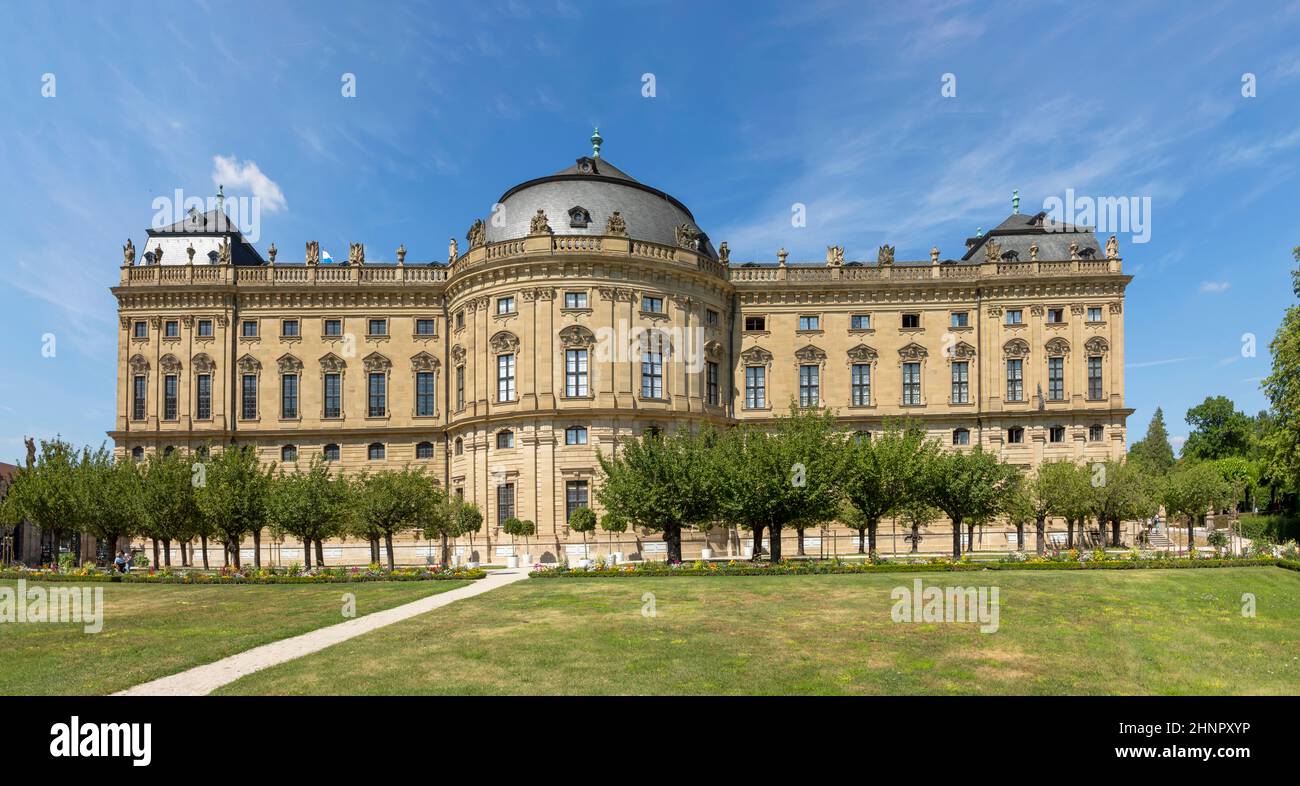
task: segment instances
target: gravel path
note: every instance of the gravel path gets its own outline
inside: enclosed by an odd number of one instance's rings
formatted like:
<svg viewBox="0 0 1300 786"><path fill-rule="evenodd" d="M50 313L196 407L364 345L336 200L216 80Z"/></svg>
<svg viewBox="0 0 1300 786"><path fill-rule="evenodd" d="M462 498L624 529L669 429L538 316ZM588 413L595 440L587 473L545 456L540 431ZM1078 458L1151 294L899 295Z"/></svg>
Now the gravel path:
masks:
<svg viewBox="0 0 1300 786"><path fill-rule="evenodd" d="M489 571L488 576L467 586L440 593L399 606L353 619L283 640L260 646L226 658L136 686L113 695L144 696L183 695L205 695L248 674L301 657L375 630L526 578L528 568Z"/></svg>

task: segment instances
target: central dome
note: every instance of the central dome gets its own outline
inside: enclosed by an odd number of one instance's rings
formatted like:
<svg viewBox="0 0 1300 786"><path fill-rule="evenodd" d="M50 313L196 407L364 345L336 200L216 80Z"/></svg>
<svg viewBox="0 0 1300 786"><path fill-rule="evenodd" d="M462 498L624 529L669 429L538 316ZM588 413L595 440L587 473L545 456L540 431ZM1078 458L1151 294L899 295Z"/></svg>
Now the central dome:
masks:
<svg viewBox="0 0 1300 786"><path fill-rule="evenodd" d="M630 238L678 247L678 229L684 225L698 235L698 251L712 258L718 258L714 246L696 223L690 211L678 200L662 191L643 184L600 157L582 157L573 165L552 175L524 182L506 191L498 201L501 206L486 223L486 240L490 243L522 238L529 235L531 221L539 209L544 211L552 231L559 235L604 235L609 217L618 210Z"/></svg>

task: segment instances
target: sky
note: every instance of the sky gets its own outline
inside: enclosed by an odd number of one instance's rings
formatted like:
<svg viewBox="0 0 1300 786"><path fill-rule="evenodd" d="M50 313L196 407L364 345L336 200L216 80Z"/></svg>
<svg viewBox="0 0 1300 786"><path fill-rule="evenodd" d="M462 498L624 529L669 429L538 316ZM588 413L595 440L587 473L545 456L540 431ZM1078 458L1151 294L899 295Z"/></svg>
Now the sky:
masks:
<svg viewBox="0 0 1300 786"><path fill-rule="evenodd" d="M604 136L602 156L633 176L683 200L715 243L727 240L734 260L772 261L783 246L793 261L821 261L829 244L844 245L847 259L874 260L878 245L893 243L899 260L961 255L964 239L1005 219L1016 189L1027 213L1067 198L1121 199L1136 212L1118 234L1127 274L1125 380L1130 442L1142 437L1155 406L1163 407L1175 448L1187 434L1185 411L1209 395L1226 395L1251 415L1268 405L1258 385L1269 372L1268 344L1291 302L1291 248L1300 244L1297 190L1300 157L1300 2L845 2L670 3L558 0L450 3L126 2L8 4L0 32L0 281L0 461L21 457L23 435L99 445L114 424L117 326L113 295L126 238L141 247L161 196L257 197L259 250L275 242L283 260L301 260L308 239L343 259L350 242L365 242L368 259L391 260L402 243L411 262L445 259L448 237L460 237L513 184L557 171L589 152L593 126ZM806 209L806 227L791 226L796 204Z"/></svg>

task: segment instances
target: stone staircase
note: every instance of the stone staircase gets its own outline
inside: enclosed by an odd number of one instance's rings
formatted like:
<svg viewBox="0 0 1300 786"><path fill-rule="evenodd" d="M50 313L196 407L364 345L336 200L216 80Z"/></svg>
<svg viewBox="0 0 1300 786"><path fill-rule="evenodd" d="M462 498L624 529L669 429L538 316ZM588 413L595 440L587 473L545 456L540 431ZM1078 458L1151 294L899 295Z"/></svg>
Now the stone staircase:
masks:
<svg viewBox="0 0 1300 786"><path fill-rule="evenodd" d="M1169 539L1167 530L1149 530L1147 533L1147 541L1150 547L1159 550L1169 551L1176 550L1177 547L1175 543Z"/></svg>

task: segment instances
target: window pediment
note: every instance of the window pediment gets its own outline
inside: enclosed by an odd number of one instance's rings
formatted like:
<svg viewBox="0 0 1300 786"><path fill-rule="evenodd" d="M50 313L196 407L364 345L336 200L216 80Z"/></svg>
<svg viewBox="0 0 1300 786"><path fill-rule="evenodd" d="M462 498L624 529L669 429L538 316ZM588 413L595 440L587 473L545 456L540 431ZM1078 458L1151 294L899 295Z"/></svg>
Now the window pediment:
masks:
<svg viewBox="0 0 1300 786"><path fill-rule="evenodd" d="M363 359L363 366L367 372L381 372L389 370L392 365L391 361L385 356L377 352L372 352Z"/></svg>
<svg viewBox="0 0 1300 786"><path fill-rule="evenodd" d="M346 362L341 358L333 353L328 353L319 359L322 371L327 372L340 372L346 368Z"/></svg>

